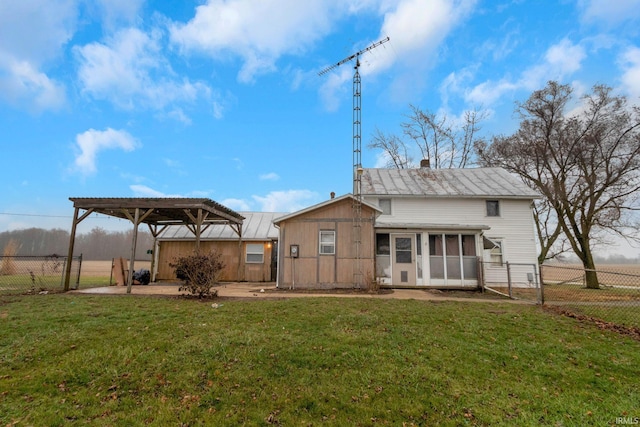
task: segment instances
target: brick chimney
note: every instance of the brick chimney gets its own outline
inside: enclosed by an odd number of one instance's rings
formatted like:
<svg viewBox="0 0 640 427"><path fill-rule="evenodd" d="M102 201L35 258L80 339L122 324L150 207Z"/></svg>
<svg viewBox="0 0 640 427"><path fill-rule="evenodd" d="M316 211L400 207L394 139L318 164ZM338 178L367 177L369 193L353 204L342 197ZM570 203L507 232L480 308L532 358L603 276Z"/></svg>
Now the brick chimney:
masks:
<svg viewBox="0 0 640 427"><path fill-rule="evenodd" d="M420 168L430 168L430 160L428 159L422 159L420 162Z"/></svg>

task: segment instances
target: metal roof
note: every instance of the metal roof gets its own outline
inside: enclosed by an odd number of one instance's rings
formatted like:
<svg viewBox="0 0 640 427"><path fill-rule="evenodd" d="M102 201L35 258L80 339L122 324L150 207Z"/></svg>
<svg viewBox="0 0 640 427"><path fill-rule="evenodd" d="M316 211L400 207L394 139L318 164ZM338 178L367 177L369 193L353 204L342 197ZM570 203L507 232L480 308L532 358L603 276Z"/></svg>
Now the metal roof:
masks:
<svg viewBox="0 0 640 427"><path fill-rule="evenodd" d="M76 198L72 197L68 199L73 202L75 208L83 209L111 216L127 219L131 218L135 209L146 209L144 223L156 225L193 224L199 209L207 216L203 220L203 224L217 222L232 223L236 224L242 223L243 217L236 212L208 198L107 198Z"/></svg>
<svg viewBox="0 0 640 427"><path fill-rule="evenodd" d="M442 197L471 197L522 198L531 199L541 197L538 193L529 188L518 178L502 168L432 169L428 168L408 169L381 169L367 168L363 170L361 193L366 196L377 195L419 196Z"/></svg>
<svg viewBox="0 0 640 427"><path fill-rule="evenodd" d="M273 224L273 220L278 217L285 215L285 213L269 212L241 212L240 214L245 218L242 224L242 241L253 241L278 240L278 231ZM212 224L201 233L201 240L233 240L237 241L238 237L234 230L226 225L218 224ZM159 234L158 240L193 240L195 235L185 226L173 226L169 227Z"/></svg>

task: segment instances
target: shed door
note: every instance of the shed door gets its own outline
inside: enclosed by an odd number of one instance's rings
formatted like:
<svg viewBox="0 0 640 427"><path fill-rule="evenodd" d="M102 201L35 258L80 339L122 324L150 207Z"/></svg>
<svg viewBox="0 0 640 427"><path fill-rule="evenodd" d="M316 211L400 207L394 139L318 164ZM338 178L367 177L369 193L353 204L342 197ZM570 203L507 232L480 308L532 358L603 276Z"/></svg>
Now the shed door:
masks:
<svg viewBox="0 0 640 427"><path fill-rule="evenodd" d="M415 246L415 234L398 234L392 236L392 247L393 251L392 256L392 283L396 286L412 286L416 285L416 269Z"/></svg>

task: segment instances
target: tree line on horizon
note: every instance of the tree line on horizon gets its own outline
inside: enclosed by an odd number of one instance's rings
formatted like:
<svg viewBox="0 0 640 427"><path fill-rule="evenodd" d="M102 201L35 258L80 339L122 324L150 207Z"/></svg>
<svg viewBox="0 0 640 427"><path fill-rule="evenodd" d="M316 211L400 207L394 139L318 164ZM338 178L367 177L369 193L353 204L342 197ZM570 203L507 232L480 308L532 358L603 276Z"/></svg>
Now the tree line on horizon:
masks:
<svg viewBox="0 0 640 427"><path fill-rule="evenodd" d="M54 255L67 256L69 247L70 233L62 229L30 228L0 232L0 248L4 249L10 246L11 241L16 249L14 256L49 256ZM120 257L130 258L133 230L125 231L108 231L99 227L95 227L90 232L77 234L74 247L74 255L82 255L84 260L109 260ZM139 260L149 260L152 256L146 252L153 248L153 236L148 232L139 230L137 241L135 258Z"/></svg>

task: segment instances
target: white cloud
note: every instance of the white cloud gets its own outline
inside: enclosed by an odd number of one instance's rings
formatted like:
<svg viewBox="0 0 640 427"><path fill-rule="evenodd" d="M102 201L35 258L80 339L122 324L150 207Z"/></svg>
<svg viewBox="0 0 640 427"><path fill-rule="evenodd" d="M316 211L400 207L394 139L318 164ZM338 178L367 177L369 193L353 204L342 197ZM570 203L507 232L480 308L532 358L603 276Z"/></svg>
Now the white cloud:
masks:
<svg viewBox="0 0 640 427"><path fill-rule="evenodd" d="M103 25L108 28L113 29L120 23L130 24L135 23L138 19L139 11L146 0L94 0L97 7L99 7L102 14Z"/></svg>
<svg viewBox="0 0 640 427"><path fill-rule="evenodd" d="M389 68L402 57L404 75L398 75L394 80L395 89L414 94L416 81L423 81L423 72L434 64L435 51L447 36L474 8L477 0L404 0L393 2L382 0L309 0L302 2L295 0L265 0L257 2L250 0L209 0L197 7L193 18L186 23L176 22L169 26L171 41L185 53L203 53L218 60L240 59L241 65L237 78L244 83L254 82L257 76L277 71L277 61L284 56L301 54L331 32L336 24L353 15L365 13L376 14L383 19L379 37L369 40L362 40L354 44L353 53L389 36L391 42L368 51L361 56L361 74L365 77ZM335 110L353 75L353 66L345 66L326 76L319 91L323 103L328 110ZM341 53L325 59L327 65L334 64L344 59ZM292 88L299 87L301 74L292 77Z"/></svg>
<svg viewBox="0 0 640 427"><path fill-rule="evenodd" d="M136 197L163 198L184 197L179 195L169 195L151 188L147 186L143 185L133 184L135 185L130 185L130 189L133 193L135 198Z"/></svg>
<svg viewBox="0 0 640 427"><path fill-rule="evenodd" d="M475 105L490 105L496 102L505 92L509 92L518 89L517 84L510 82L506 79L497 82L489 81L478 84L469 91L467 93L465 97L467 101Z"/></svg>
<svg viewBox="0 0 640 427"><path fill-rule="evenodd" d="M448 108L449 104L450 94L455 94L459 95L464 93L464 88L468 81L471 81L474 73L470 68L465 68L458 71L451 72L442 82L439 89L442 104L442 108Z"/></svg>
<svg viewBox="0 0 640 427"><path fill-rule="evenodd" d="M415 63L423 63L423 58L435 50L457 24L469 14L476 4L476 0L433 0L429 1L419 0L405 0L397 3L397 7L385 14L380 38L392 35L393 49L398 56Z"/></svg>
<svg viewBox="0 0 640 427"><path fill-rule="evenodd" d="M275 191L270 193L263 197L254 195L253 199L260 204L260 211L269 212L293 212L307 207L317 202L319 197L317 193L307 190L288 190L286 191Z"/></svg>
<svg viewBox="0 0 640 427"><path fill-rule="evenodd" d="M95 42L75 49L77 58L80 63L78 74L83 92L97 99L105 99L124 109L130 110L138 107L161 110L171 104L195 102L199 98L209 99L211 95L211 89L202 82L192 82L187 79L172 78L173 72L167 60L163 57L160 31L153 31L148 34L138 29L130 28L119 32L104 43ZM188 123L189 119L182 110L174 106L170 115L180 121Z"/></svg>
<svg viewBox="0 0 640 427"><path fill-rule="evenodd" d="M619 24L625 21L640 19L640 0L579 0L578 5L581 10L583 20L587 22L599 24L604 24L611 27Z"/></svg>
<svg viewBox="0 0 640 427"><path fill-rule="evenodd" d="M81 174L86 175L92 174L96 172L96 158L99 151L110 149L121 149L125 151L132 151L139 146L138 141L125 131L108 128L103 131L92 129L76 136L76 143L80 151L79 155L75 158L75 165L77 169Z"/></svg>
<svg viewBox="0 0 640 427"><path fill-rule="evenodd" d="M550 47L547 51L545 56L546 62L552 72L564 75L570 74L580 69L582 61L584 60L586 56L584 48L582 46L571 43L571 41L565 38L559 43Z"/></svg>
<svg viewBox="0 0 640 427"><path fill-rule="evenodd" d="M381 50L372 51L372 56L380 55L371 72L376 72L388 68L396 61L402 65L394 75L391 85L394 94L397 100L411 99L417 91L421 91L428 81L424 76L426 72L437 64L439 56L438 51L446 38L451 34L453 30L465 20L475 8L477 0L433 0L429 1L417 0L405 0L397 3L397 8L386 12L380 34L380 38L388 35L391 39L388 47ZM362 74L368 74L366 68Z"/></svg>
<svg viewBox="0 0 640 427"><path fill-rule="evenodd" d="M182 108L176 108L166 114L168 115L167 116L186 125L190 125L192 124L192 120L185 114Z"/></svg>
<svg viewBox="0 0 640 427"><path fill-rule="evenodd" d="M240 58L243 62L237 78L243 82L252 82L257 75L272 72L276 69L275 63L282 55L300 53L330 31L333 21L349 11L349 2L337 0L264 0L257 2L250 0L227 1L223 0L208 0L205 4L198 6L194 17L188 23L174 23L170 28L171 40L186 52L192 51L203 52L215 58L223 58L227 57Z"/></svg>
<svg viewBox="0 0 640 427"><path fill-rule="evenodd" d="M11 103L30 110L39 111L50 109L59 109L66 101L64 85L46 74L45 68L49 62L61 55L63 47L71 38L75 30L77 15L77 0L32 0L30 1L0 1L0 97Z"/></svg>
<svg viewBox="0 0 640 427"><path fill-rule="evenodd" d="M32 63L25 61L5 60L4 62L0 57L0 96L13 105L22 106L29 110L36 112L47 110L57 110L64 106L66 102L65 87L60 83L51 79L45 74L35 69Z"/></svg>
<svg viewBox="0 0 640 427"><path fill-rule="evenodd" d="M249 205L245 200L232 198L228 198L219 203L223 204L222 205L236 211L250 211L251 209Z"/></svg>
<svg viewBox="0 0 640 427"><path fill-rule="evenodd" d="M524 70L517 79L510 79L506 77L496 81L485 81L468 90L465 96L466 101L476 105L490 106L507 93L522 90L532 91L540 88L550 80L556 80L560 81L579 70L586 55L584 48L580 45L574 44L566 38L551 47L546 51L543 61Z"/></svg>
<svg viewBox="0 0 640 427"><path fill-rule="evenodd" d="M279 180L279 175L273 172L269 173L268 173L260 175L259 178L260 180L275 181Z"/></svg>
<svg viewBox="0 0 640 427"><path fill-rule="evenodd" d="M320 86L319 93L320 97L325 109L329 111L336 111L339 107L340 101L348 98L347 95L352 93L346 91L351 89L351 85L348 89L344 82L352 81L353 75L352 67L342 67L339 71L323 76L325 78L325 82Z"/></svg>
<svg viewBox="0 0 640 427"><path fill-rule="evenodd" d="M405 0L397 2L382 2L378 10L384 19L379 37L360 46L364 48L373 43L389 37L389 41L369 51L362 55L360 73L364 76L370 76L388 69L397 62L403 66L391 76L390 91L398 102L410 99L427 82L423 75L437 63L437 51L444 40L470 13L475 8L476 0L457 0L453 1L441 0L424 1L420 0ZM319 91L325 108L331 111L338 109L339 99L349 99L342 93L350 89L346 83L351 81L353 74L352 67L344 67L330 75Z"/></svg>
<svg viewBox="0 0 640 427"><path fill-rule="evenodd" d="M620 61L624 70L624 72L621 77L622 84L625 89L633 99L631 100L633 104L637 103L640 96L640 48L636 47L629 47L621 56Z"/></svg>
<svg viewBox="0 0 640 427"><path fill-rule="evenodd" d="M45 62L60 55L62 47L70 40L75 30L77 15L77 0L31 0L29 1L0 1L0 53L14 58L32 63L36 68Z"/></svg>

